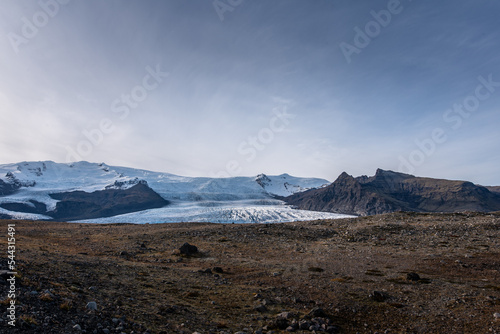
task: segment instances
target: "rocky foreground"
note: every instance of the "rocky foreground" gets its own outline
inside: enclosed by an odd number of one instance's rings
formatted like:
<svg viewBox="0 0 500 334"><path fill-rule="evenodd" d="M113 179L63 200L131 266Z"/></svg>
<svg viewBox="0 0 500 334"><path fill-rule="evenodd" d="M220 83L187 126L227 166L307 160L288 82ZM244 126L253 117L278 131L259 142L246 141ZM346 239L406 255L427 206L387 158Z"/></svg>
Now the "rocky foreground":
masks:
<svg viewBox="0 0 500 334"><path fill-rule="evenodd" d="M7 325L7 282L0 277L0 333L285 333L500 333L500 213L426 214L396 213L351 219L265 225L261 224L235 225L217 224L91 225L34 221L0 221L0 248L7 250L7 223L16 224L16 259L18 263L16 328ZM7 258L3 256L0 269L6 269Z"/></svg>

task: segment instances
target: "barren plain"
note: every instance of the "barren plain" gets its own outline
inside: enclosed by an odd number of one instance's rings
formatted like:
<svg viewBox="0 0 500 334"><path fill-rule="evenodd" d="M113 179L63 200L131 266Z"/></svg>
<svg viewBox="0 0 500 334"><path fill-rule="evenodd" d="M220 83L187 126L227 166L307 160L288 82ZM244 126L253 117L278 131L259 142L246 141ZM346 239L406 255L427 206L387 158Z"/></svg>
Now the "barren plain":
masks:
<svg viewBox="0 0 500 334"><path fill-rule="evenodd" d="M357 218L274 224L217 224L195 223L161 224L112 224L100 225L35 221L0 221L1 234L7 236L7 224L15 224L17 275L16 328L7 325L7 282L0 278L0 333L13 333L264 333L500 333L500 213L487 214L475 213L436 214L395 213ZM178 249L186 243L196 246L198 251L184 255ZM7 237L0 238L0 248L7 250ZM0 270L6 269L7 257L2 255Z"/></svg>

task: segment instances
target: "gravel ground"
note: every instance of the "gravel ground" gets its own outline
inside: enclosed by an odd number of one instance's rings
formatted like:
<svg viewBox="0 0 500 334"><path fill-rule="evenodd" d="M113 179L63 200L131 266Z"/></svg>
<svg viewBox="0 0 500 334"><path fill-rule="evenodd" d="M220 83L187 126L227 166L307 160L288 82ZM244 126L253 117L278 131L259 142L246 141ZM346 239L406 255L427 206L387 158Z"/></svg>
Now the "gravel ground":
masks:
<svg viewBox="0 0 500 334"><path fill-rule="evenodd" d="M16 260L18 264L16 311L16 326L12 329L7 323L7 282L0 277L0 333L268 333L500 333L500 214L461 213L457 214L431 214L395 213L386 215L346 219L278 224L207 224L193 223L136 225L132 224L98 225L27 221L0 221L0 229L6 232L8 222L16 225ZM178 250L185 242L198 247L194 254L183 254ZM0 239L0 247L7 249L7 237ZM2 257L0 270L6 269L7 257Z"/></svg>

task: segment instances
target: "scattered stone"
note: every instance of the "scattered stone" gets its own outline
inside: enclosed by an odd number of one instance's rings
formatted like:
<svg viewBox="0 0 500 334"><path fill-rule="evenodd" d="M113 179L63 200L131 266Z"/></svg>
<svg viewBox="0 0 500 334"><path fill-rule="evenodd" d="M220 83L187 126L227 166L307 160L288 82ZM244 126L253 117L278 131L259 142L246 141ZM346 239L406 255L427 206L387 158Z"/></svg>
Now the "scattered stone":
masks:
<svg viewBox="0 0 500 334"><path fill-rule="evenodd" d="M73 326L73 330L74 329L78 331L81 331L82 329L80 325L78 324L77 324Z"/></svg>
<svg viewBox="0 0 500 334"><path fill-rule="evenodd" d="M224 272L222 268L220 267L214 267L213 270L213 272L218 273L222 273Z"/></svg>
<svg viewBox="0 0 500 334"><path fill-rule="evenodd" d="M326 330L328 332L326 333L335 334L340 333L340 327L336 326L328 326Z"/></svg>
<svg viewBox="0 0 500 334"><path fill-rule="evenodd" d="M286 330L289 326L289 322L287 319L281 318L276 318L270 325L270 327L279 329L284 330Z"/></svg>
<svg viewBox="0 0 500 334"><path fill-rule="evenodd" d="M378 302L383 302L388 299L389 296L385 293L380 291L374 291L370 294L370 298L375 301Z"/></svg>
<svg viewBox="0 0 500 334"><path fill-rule="evenodd" d="M262 304L265 305L272 305L275 303L271 301L272 300L266 299L262 299Z"/></svg>
<svg viewBox="0 0 500 334"><path fill-rule="evenodd" d="M257 306L256 305L255 310L261 313L267 312L268 310L266 306L262 304Z"/></svg>
<svg viewBox="0 0 500 334"><path fill-rule="evenodd" d="M97 306L96 302L92 301L92 302L87 303L86 308L90 310L97 310Z"/></svg>
<svg viewBox="0 0 500 334"><path fill-rule="evenodd" d="M406 277L408 279L406 280L415 281L419 281L421 279L419 275L419 274L412 272L410 273L408 273Z"/></svg>
<svg viewBox="0 0 500 334"><path fill-rule="evenodd" d="M300 320L299 323L299 329L302 329L309 330L309 326L310 328L312 324L310 321L306 320Z"/></svg>
<svg viewBox="0 0 500 334"><path fill-rule="evenodd" d="M497 320L499 320L500 318L500 313L497 312L493 314L493 317Z"/></svg>
<svg viewBox="0 0 500 334"><path fill-rule="evenodd" d="M212 270L209 268L204 270L200 270L197 272L204 274L212 274Z"/></svg>
<svg viewBox="0 0 500 334"><path fill-rule="evenodd" d="M7 279L11 277L11 274L10 276L9 271L5 270L0 270L0 277L6 280Z"/></svg>
<svg viewBox="0 0 500 334"><path fill-rule="evenodd" d="M186 242L179 248L180 254L183 255L190 256L198 253L198 249L197 247Z"/></svg>
<svg viewBox="0 0 500 334"><path fill-rule="evenodd" d="M283 312L279 314L278 313L277 318L289 319L291 319L295 318L295 315L293 313L289 312Z"/></svg>
<svg viewBox="0 0 500 334"><path fill-rule="evenodd" d="M327 317L327 315L323 309L318 307L319 308L314 308L310 311L308 315L312 317Z"/></svg>
<svg viewBox="0 0 500 334"><path fill-rule="evenodd" d="M298 326L299 324L299 329L304 330L308 330L311 325L311 323L309 321L305 320L300 320Z"/></svg>

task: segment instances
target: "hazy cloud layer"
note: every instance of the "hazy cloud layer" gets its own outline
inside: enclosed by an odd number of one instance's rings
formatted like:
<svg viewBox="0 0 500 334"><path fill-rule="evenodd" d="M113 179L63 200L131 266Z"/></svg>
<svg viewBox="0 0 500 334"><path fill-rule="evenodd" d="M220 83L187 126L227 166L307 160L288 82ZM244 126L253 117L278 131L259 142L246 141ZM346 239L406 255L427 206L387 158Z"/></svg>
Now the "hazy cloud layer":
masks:
<svg viewBox="0 0 500 334"><path fill-rule="evenodd" d="M471 180L484 185L499 185L500 57L498 14L500 4L492 1L370 1L264 1L104 1L52 0L28 1L4 0L0 13L0 159L2 163L30 160L54 160L60 162L77 159L143 168L185 175L215 176L289 173L302 176L316 176L334 180L343 170L355 175L373 174L376 168L409 171L417 175Z"/></svg>

